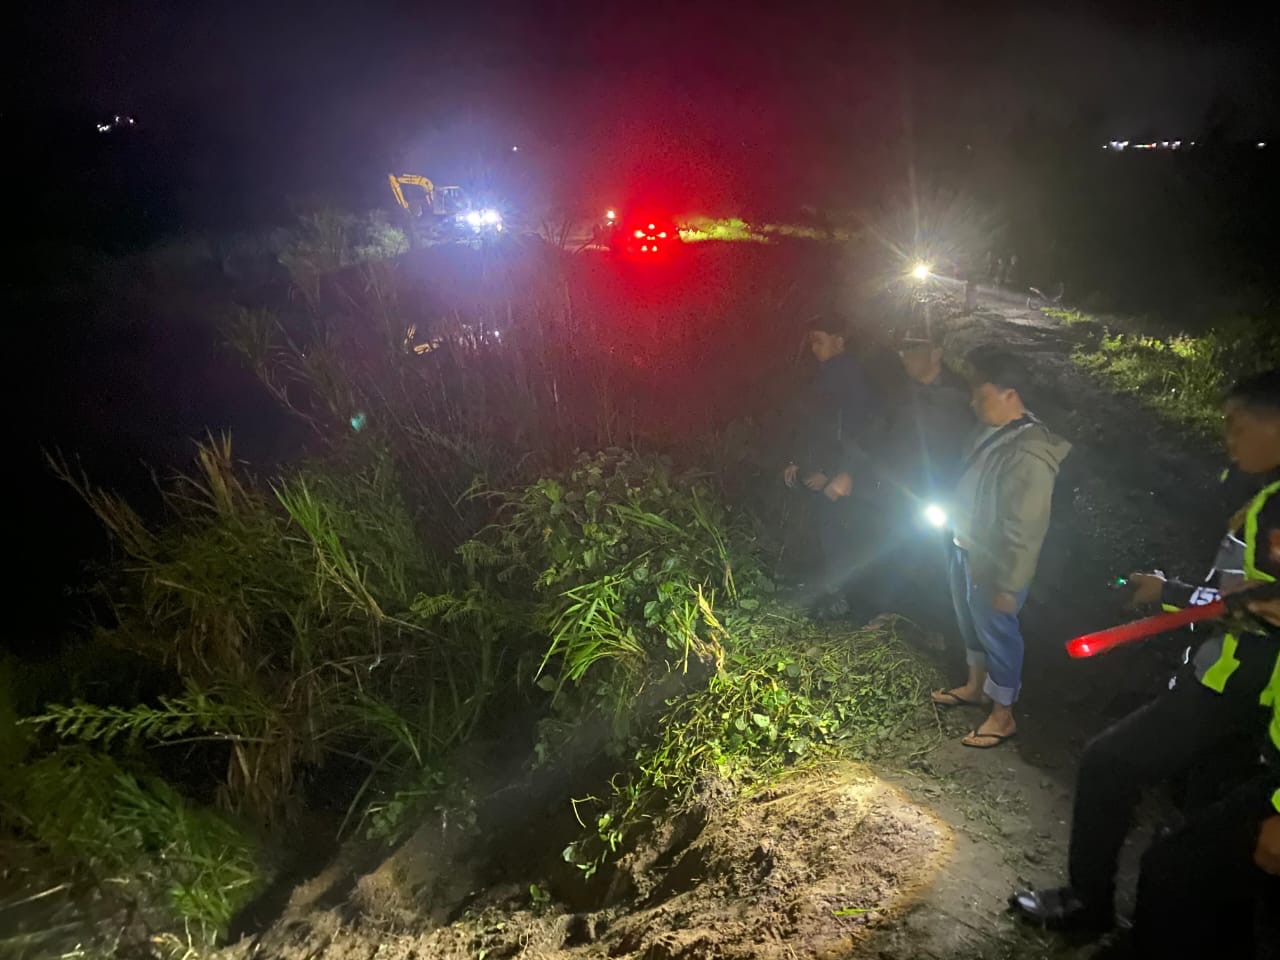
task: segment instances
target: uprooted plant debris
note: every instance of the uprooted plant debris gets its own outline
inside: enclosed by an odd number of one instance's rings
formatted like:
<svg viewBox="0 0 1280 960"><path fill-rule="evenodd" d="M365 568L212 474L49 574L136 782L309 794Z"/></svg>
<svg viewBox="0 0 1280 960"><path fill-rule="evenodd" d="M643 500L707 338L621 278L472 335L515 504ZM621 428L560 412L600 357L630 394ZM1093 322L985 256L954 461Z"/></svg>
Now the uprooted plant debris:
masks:
<svg viewBox="0 0 1280 960"><path fill-rule="evenodd" d="M408 930L394 921L411 905L420 917L428 906L396 884L392 870L365 878L355 887L360 919L352 918L352 902L320 910L318 887L296 897L285 917L262 936L224 951L227 960L300 960L305 957L463 958L542 957L745 958L749 957L838 956L878 923L908 903L914 890L928 879L949 844L949 828L900 792L855 763L841 762L803 767L748 797L735 797L722 781L707 782L706 795L679 814L651 821L641 840L616 865L632 889L628 900L602 909L571 912L554 905L541 884L512 882L485 890L455 921L426 929Z"/></svg>

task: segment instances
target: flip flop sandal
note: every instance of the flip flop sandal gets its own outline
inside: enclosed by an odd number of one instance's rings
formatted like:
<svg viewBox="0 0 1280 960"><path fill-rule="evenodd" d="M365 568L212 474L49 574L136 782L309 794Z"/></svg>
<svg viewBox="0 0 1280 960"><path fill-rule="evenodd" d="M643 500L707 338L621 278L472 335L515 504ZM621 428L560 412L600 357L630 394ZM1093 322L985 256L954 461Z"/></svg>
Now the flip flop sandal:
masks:
<svg viewBox="0 0 1280 960"><path fill-rule="evenodd" d="M997 748L1006 742L1016 737L1016 731L1008 735L1000 735L992 733L980 733L975 729L968 734L961 742L963 746L975 749L985 750ZM989 738L996 742L985 744L968 742L970 738Z"/></svg>
<svg viewBox="0 0 1280 960"><path fill-rule="evenodd" d="M937 706L949 709L959 707L982 707L990 705L979 701L973 701L962 698L949 691L935 691L931 693L931 700ZM950 699L944 700L939 697L945 697Z"/></svg>

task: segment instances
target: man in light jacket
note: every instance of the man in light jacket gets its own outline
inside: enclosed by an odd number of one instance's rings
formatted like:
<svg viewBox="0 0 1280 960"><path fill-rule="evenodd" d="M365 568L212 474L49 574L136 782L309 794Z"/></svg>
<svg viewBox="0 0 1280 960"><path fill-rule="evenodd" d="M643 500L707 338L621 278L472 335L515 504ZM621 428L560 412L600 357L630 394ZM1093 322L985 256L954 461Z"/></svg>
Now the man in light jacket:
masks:
<svg viewBox="0 0 1280 960"><path fill-rule="evenodd" d="M1024 646L1018 618L1032 581L1048 527L1055 480L1071 444L1051 432L1025 407L1023 397L1028 375L1016 357L996 349L978 348L965 357L972 374L971 405L982 427L963 457L950 510L955 546L950 562L950 585L959 628L965 643L969 677L961 687L933 692L933 701L942 707L990 706L989 716L962 740L965 746L987 750L1001 745L1017 733L1012 707L1019 697Z"/></svg>

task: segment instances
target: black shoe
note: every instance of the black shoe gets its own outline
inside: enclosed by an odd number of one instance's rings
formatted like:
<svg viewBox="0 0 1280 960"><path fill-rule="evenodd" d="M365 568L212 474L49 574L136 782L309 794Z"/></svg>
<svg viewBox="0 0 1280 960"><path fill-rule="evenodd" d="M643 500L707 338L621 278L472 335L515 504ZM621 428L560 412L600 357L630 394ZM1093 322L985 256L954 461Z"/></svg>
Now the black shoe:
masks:
<svg viewBox="0 0 1280 960"><path fill-rule="evenodd" d="M1015 891L1009 898L1010 907L1028 921L1037 923L1046 928L1070 932L1091 940L1100 937L1115 926L1115 918L1113 909L1102 909L1085 903L1070 886L1035 890L1028 889Z"/></svg>

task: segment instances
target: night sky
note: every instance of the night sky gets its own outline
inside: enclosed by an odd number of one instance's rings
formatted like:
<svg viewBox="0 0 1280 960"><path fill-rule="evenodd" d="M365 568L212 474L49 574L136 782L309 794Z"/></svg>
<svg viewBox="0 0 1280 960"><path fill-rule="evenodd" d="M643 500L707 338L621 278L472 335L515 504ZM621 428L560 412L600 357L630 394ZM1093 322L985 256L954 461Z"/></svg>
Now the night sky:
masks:
<svg viewBox="0 0 1280 960"><path fill-rule="evenodd" d="M70 163L65 141L115 113L136 115L162 182L245 196L329 192L352 196L377 188L384 169L426 170L443 181L518 176L604 195L662 171L662 178L713 211L749 205L785 182L793 199L814 199L868 167L895 161L903 144L917 139L985 143L1033 122L1092 140L1222 136L1260 140L1275 133L1280 82L1273 54L1280 16L1247 4L920 2L908 4L552 3L213 3L131 2L87 4L58 0L34 8L27 19L17 86L17 122L34 126L33 141L57 144L43 162ZM519 167L501 153L520 145Z"/></svg>

